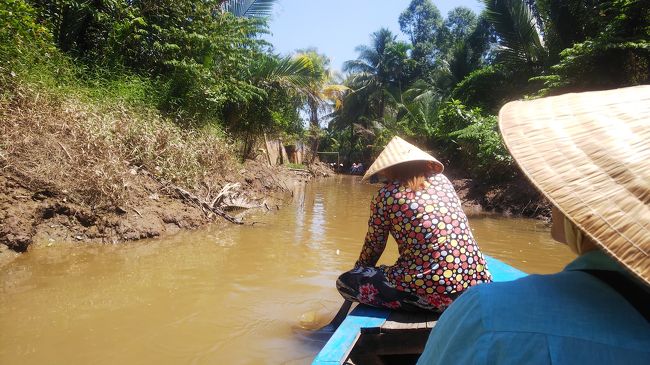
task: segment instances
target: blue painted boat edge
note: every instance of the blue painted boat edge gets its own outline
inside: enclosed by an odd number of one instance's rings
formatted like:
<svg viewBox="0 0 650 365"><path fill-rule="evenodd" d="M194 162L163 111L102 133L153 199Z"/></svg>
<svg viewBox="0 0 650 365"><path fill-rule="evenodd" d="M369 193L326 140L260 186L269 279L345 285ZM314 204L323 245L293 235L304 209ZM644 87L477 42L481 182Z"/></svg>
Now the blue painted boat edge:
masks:
<svg viewBox="0 0 650 365"><path fill-rule="evenodd" d="M511 266L499 260L487 255L484 255L488 264L488 269L492 275L494 282L512 281L523 277L528 275L526 273Z"/></svg>
<svg viewBox="0 0 650 365"><path fill-rule="evenodd" d="M311 365L341 364L348 356L353 346L360 334L360 328L377 327L383 325L390 312L389 310L365 306L357 306L345 319L313 361Z"/></svg>
<svg viewBox="0 0 650 365"><path fill-rule="evenodd" d="M318 354L311 365L321 365L342 364L347 358L353 346L359 337L361 328L375 327L379 327L384 324L390 313L389 310L365 306L357 306L346 318ZM516 280L527 275L526 273L485 254L488 264L488 268L492 275L494 281L499 282Z"/></svg>

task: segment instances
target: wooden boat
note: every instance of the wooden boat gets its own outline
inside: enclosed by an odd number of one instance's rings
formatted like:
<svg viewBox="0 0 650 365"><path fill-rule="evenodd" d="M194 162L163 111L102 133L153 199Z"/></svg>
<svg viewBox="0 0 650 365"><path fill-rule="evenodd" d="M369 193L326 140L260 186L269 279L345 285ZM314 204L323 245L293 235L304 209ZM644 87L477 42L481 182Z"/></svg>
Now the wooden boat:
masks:
<svg viewBox="0 0 650 365"><path fill-rule="evenodd" d="M358 305L351 311L313 361L311 365L322 365L345 364L353 365L380 364L384 365L393 364L414 364L423 350L431 330L438 319L436 314L423 313L419 314L400 312L366 306ZM491 257L487 257L490 271L494 281L510 281L525 276L525 273Z"/></svg>

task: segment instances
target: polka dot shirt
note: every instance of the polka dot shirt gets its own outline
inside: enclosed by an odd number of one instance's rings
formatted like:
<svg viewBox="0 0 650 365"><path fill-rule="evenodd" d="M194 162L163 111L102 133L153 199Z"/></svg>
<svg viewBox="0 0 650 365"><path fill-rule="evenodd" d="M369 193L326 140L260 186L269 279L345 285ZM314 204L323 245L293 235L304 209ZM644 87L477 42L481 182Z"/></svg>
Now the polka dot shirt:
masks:
<svg viewBox="0 0 650 365"><path fill-rule="evenodd" d="M413 191L398 181L388 183L380 189L371 204L371 214L368 231L362 251L356 266L374 266L385 249L389 233L393 235L397 243L400 256L393 266L383 267L388 281L397 288L421 296L432 294L448 294L460 292L469 287L479 283L492 281L484 257L475 241L460 202L450 181L443 174L435 174L426 180L423 188Z"/></svg>

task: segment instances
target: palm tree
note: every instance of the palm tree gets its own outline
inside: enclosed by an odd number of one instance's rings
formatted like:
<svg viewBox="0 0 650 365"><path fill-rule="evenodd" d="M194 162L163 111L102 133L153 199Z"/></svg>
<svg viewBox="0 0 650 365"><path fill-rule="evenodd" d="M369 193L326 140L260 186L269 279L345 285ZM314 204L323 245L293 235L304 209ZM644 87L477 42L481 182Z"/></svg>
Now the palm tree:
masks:
<svg viewBox="0 0 650 365"><path fill-rule="evenodd" d="M274 125L272 116L274 105L271 101L274 95L289 95L297 101L302 91L308 89L312 81L312 66L309 60L287 56L283 57L268 55L261 55L250 65L250 83L249 87L254 98L248 102L229 104L224 109L224 116L229 125L232 132L239 133L243 142L242 159L252 155L254 145L263 132L273 132Z"/></svg>
<svg viewBox="0 0 650 365"><path fill-rule="evenodd" d="M408 51L411 47L406 43L396 40L396 36L388 29L383 28L371 35L371 46L362 45L357 47L360 56L355 60L345 62L343 66L344 71L350 73L349 83L358 95L365 95L368 103L374 105L374 116L381 122L384 118L388 93L396 90L400 93L409 72Z"/></svg>
<svg viewBox="0 0 650 365"><path fill-rule="evenodd" d="M233 14L240 17L266 17L270 16L274 5L278 0L220 0L220 6L222 10Z"/></svg>
<svg viewBox="0 0 650 365"><path fill-rule="evenodd" d="M320 54L314 49L297 50L296 59L299 59L310 65L311 74L310 75L310 82L308 86L304 91L307 107L309 114L310 127L319 127L319 111L323 105L323 101L322 88L328 83L331 78L330 60L327 56Z"/></svg>
<svg viewBox="0 0 650 365"><path fill-rule="evenodd" d="M398 126L399 132L404 132L409 135L418 136L425 139L436 134L438 127L438 111L445 99L444 93L433 85L421 79L416 81L411 87L402 94L398 103L399 113L398 118L399 122Z"/></svg>
<svg viewBox="0 0 650 365"><path fill-rule="evenodd" d="M548 57L548 51L544 43L540 26L531 8L523 0L484 0L487 18L494 27L498 37L497 61L501 61L513 70L525 70L533 74L539 73L546 64Z"/></svg>
<svg viewBox="0 0 650 365"><path fill-rule="evenodd" d="M333 79L333 72L329 66L330 62L328 57L317 52L316 49L297 50L296 59L301 60L310 65L310 81L308 85L300 90L305 97L309 116L310 134L312 155L310 161L314 160L319 147L320 135L320 126L319 115L321 111L339 108L341 105L343 97L348 88L346 86L332 83Z"/></svg>
<svg viewBox="0 0 650 365"><path fill-rule="evenodd" d="M309 60L299 58L262 55L253 67L252 74L252 79L254 84L259 87L264 88L280 87L301 90L308 88L312 80L312 66Z"/></svg>
<svg viewBox="0 0 650 365"><path fill-rule="evenodd" d="M372 145L377 137L384 131L387 120L392 119L393 113L389 116L387 112L396 110L396 100L407 85L407 81L413 67L413 61L409 58L408 53L411 48L409 44L396 40L396 36L388 29L383 28L371 34L371 45L362 45L357 47L358 59L344 62L343 69L348 75L345 84L350 88L345 97L342 107L333 114L329 129L342 131L349 129L350 133L350 148L347 153L349 159L358 142L363 142L364 146ZM363 148L364 154L369 154L369 149Z"/></svg>

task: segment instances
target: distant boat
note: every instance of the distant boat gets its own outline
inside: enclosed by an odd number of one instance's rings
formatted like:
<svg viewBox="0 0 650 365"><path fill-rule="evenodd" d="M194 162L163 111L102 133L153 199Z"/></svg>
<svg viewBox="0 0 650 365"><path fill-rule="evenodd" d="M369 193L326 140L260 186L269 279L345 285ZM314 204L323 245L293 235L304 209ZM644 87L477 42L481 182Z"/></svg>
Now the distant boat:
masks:
<svg viewBox="0 0 650 365"><path fill-rule="evenodd" d="M383 365L396 364L415 364L423 350L431 330L435 325L438 318L438 314L428 313L417 313L399 312L362 305L357 305L348 315L315 358L311 365L354 364L360 365L371 364ZM487 257L488 265L494 281L510 281L526 276L525 273L491 257Z"/></svg>

